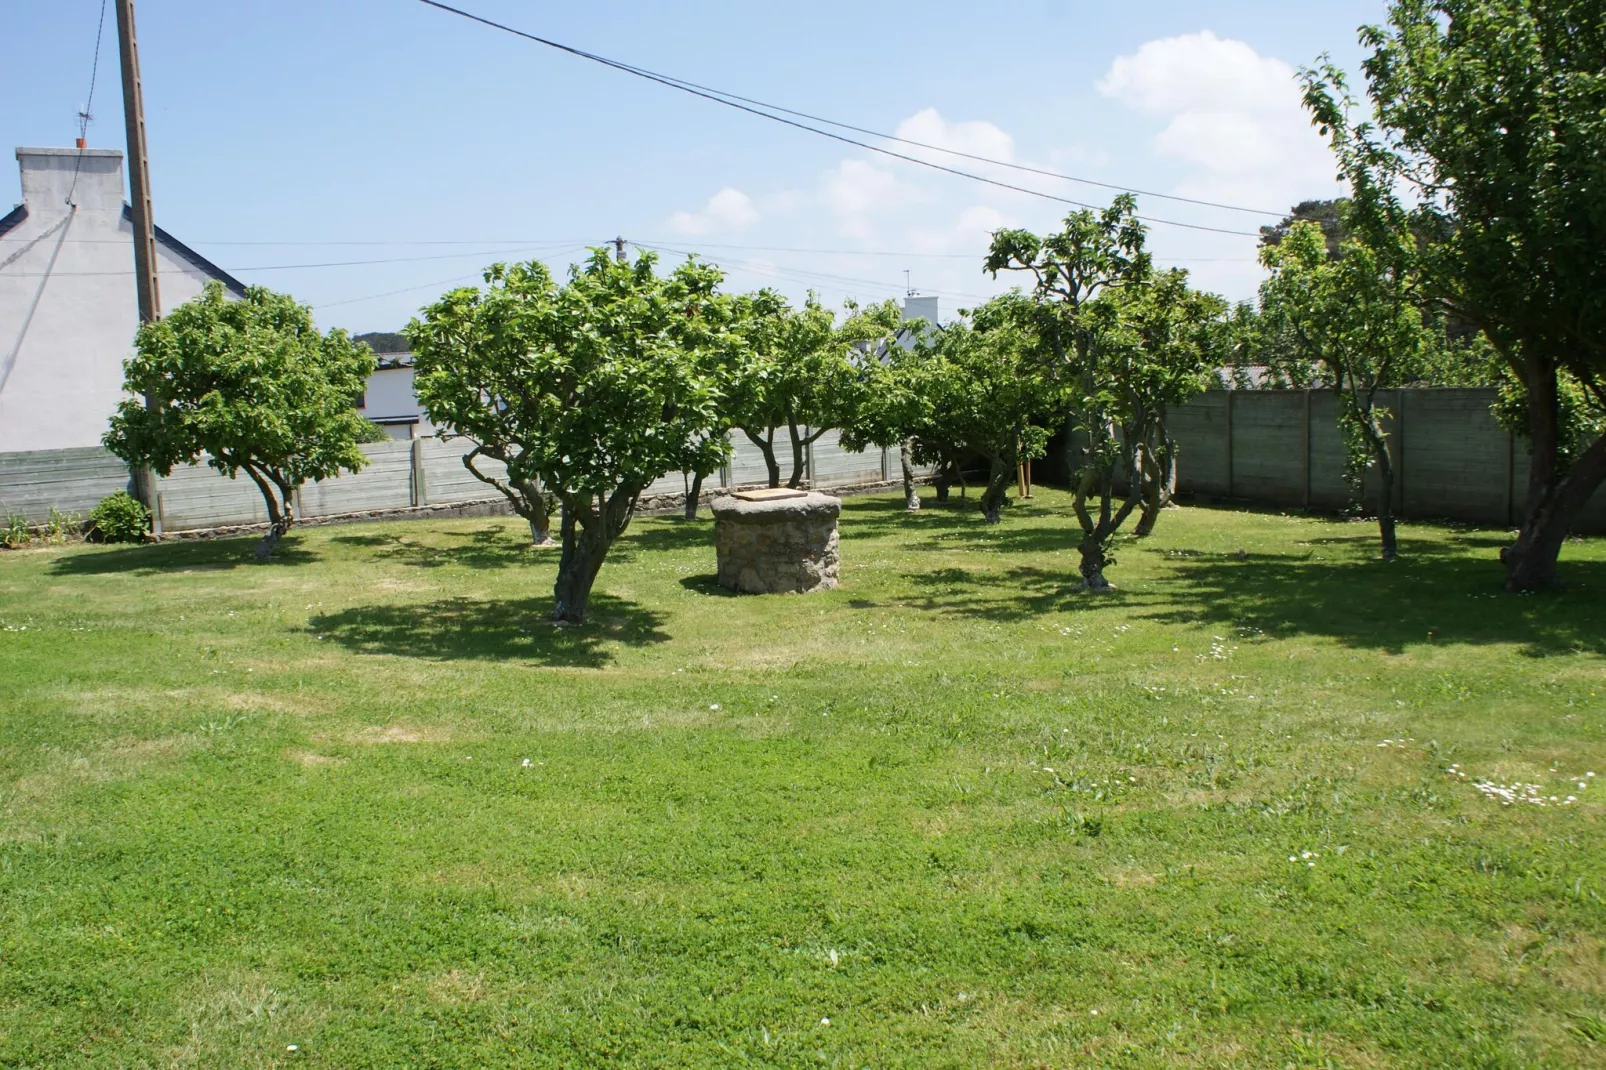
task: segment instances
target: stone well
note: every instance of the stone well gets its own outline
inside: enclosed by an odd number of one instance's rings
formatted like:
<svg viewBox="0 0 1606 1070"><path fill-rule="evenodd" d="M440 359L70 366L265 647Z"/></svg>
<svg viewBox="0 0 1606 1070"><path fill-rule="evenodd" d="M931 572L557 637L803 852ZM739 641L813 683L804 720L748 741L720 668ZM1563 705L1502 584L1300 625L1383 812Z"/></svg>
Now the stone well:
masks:
<svg viewBox="0 0 1606 1070"><path fill-rule="evenodd" d="M839 498L819 493L779 488L742 492L713 499L719 583L726 588L745 593L799 593L837 587L839 578L839 539L837 522L841 507Z"/></svg>

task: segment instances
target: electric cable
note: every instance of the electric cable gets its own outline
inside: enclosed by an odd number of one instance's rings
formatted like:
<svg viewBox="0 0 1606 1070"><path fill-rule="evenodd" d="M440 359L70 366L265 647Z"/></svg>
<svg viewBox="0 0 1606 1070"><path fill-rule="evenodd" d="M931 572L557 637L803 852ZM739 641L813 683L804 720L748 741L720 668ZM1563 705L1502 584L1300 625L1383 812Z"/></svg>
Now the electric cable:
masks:
<svg viewBox="0 0 1606 1070"><path fill-rule="evenodd" d="M84 144L87 138L87 127L92 118L92 105L98 74L98 64L105 22L106 0L102 0L101 4L88 93L84 110L79 113L79 151L75 162L73 179L65 202L72 206L84 154Z"/></svg>
<svg viewBox="0 0 1606 1070"><path fill-rule="evenodd" d="M992 186L1093 211L1103 211L1101 206L1017 185L895 151L842 135L741 102L732 95L720 95L720 91L702 89L694 84L614 60L509 26L435 0L417 0L423 4L566 53L741 111L865 150ZM1138 219L1149 223L1237 236L1260 237L1259 232L1249 232L1140 215ZM1256 214L1275 215L1279 214L1251 210Z"/></svg>

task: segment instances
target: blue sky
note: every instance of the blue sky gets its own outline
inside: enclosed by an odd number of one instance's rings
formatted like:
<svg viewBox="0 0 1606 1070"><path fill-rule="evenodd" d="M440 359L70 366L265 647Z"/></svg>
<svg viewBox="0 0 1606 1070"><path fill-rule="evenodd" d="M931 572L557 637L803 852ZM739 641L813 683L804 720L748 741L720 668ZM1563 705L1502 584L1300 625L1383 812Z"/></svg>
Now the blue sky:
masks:
<svg viewBox="0 0 1606 1070"><path fill-rule="evenodd" d="M615 235L665 249L696 250L726 266L733 290L772 285L799 299L812 286L829 304L901 295L906 269L915 288L942 295L944 314L1000 289L979 270L988 232L999 224L1051 228L1066 206L927 171L722 108L440 13L412 0L277 0L272 5L140 0L138 18L157 222L247 281L287 291L315 307L320 324L361 330L398 328L422 304L494 260L540 256L560 266ZM1355 28L1383 17L1381 2L1076 3L1024 0L1014 3L533 3L516 0L457 0L483 16L635 64L835 119L987 156L1135 187L1272 210L1336 191L1325 150L1300 113L1291 71L1325 51L1353 72L1359 65ZM88 86L100 0L13 0L5 17L10 56L0 70L0 140L13 145L70 145ZM1242 299L1258 280L1253 239L1154 225L1149 243L1160 259L1189 268L1199 285ZM114 17L108 10L89 144L123 148ZM1140 198L1145 215L1252 232L1265 217ZM1055 194L1103 203L1112 191L979 167L991 174ZM0 182L0 202L20 199L14 168Z"/></svg>

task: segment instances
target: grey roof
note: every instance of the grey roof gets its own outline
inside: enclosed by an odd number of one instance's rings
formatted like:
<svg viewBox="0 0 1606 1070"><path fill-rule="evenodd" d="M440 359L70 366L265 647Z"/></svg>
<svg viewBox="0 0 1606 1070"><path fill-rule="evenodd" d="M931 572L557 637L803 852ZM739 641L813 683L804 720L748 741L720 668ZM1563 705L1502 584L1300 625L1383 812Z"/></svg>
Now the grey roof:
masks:
<svg viewBox="0 0 1606 1070"><path fill-rule="evenodd" d="M246 285L204 257L175 238L158 225L153 227L157 241L173 253L205 273L222 282L227 288L238 296L244 297L247 289ZM123 218L132 222L132 207L125 203L123 209Z"/></svg>
<svg viewBox="0 0 1606 1070"><path fill-rule="evenodd" d="M28 217L28 211L26 205L20 204L0 219L0 237L5 234L22 222Z"/></svg>

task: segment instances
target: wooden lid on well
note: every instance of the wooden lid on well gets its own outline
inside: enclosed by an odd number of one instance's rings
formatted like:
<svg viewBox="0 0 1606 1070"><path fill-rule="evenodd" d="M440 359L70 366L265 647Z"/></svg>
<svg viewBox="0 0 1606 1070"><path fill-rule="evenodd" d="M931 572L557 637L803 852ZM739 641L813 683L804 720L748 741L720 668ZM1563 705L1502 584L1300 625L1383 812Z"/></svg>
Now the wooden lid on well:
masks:
<svg viewBox="0 0 1606 1070"><path fill-rule="evenodd" d="M732 496L740 501L760 502L807 497L808 492L800 489L781 487L737 491Z"/></svg>

